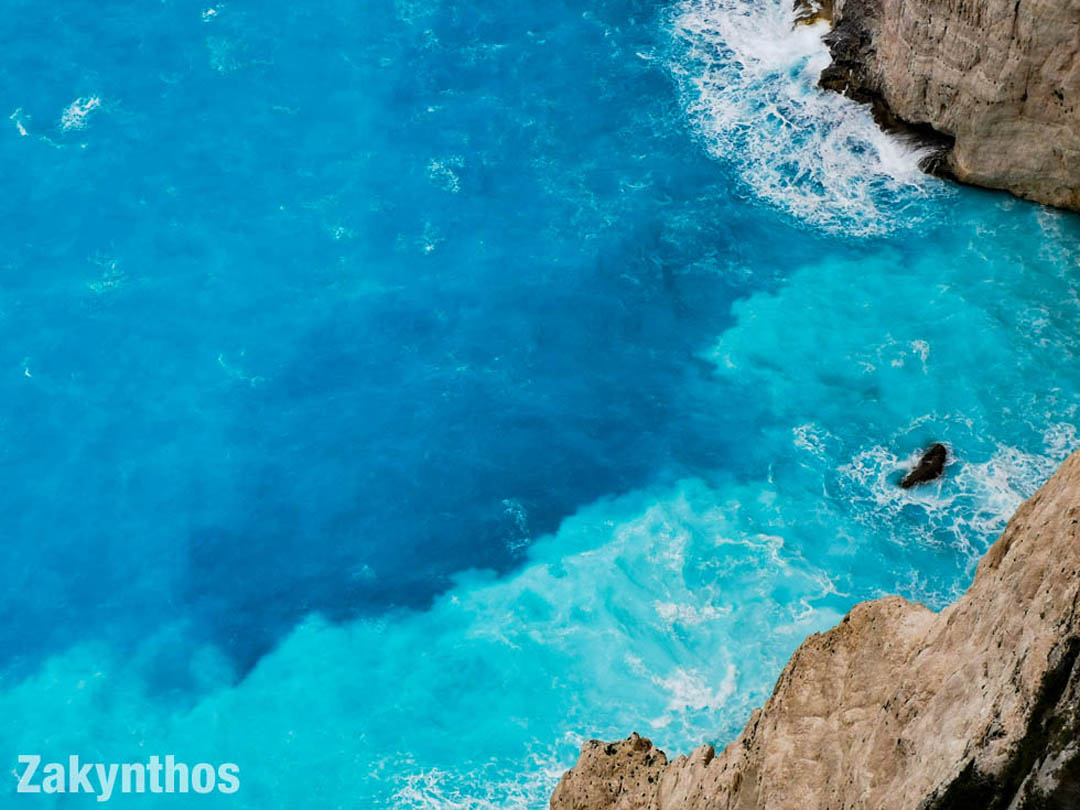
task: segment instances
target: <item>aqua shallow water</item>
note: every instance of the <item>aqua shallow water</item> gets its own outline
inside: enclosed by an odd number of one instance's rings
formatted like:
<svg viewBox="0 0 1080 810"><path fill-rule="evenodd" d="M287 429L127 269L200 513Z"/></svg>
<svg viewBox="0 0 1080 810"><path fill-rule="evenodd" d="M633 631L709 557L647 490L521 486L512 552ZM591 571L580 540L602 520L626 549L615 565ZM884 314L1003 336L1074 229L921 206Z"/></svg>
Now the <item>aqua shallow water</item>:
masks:
<svg viewBox="0 0 1080 810"><path fill-rule="evenodd" d="M801 638L836 621L855 601L895 591L938 607L955 597L1009 514L1076 444L1080 229L1076 218L920 176L912 150L879 134L862 109L812 87L824 54L813 30L791 34L786 3L690 0L681 3L519 4L511 10L478 3L118 5L103 11L19 5L2 74L12 109L0 142L6 179L0 309L4 544L0 757L28 751L123 762L171 752L183 760L239 763L241 793L187 801L233 807L539 807L584 738L642 731L670 750L732 739ZM909 457L932 439L949 442L955 457L945 482L907 493L894 486Z"/></svg>

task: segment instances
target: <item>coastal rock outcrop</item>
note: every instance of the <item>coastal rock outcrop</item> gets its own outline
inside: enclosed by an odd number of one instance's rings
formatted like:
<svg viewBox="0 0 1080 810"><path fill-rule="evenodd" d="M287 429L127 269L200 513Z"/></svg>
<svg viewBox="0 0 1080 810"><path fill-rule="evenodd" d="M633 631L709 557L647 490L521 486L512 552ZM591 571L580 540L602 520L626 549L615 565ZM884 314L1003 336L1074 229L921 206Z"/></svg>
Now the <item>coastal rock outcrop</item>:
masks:
<svg viewBox="0 0 1080 810"><path fill-rule="evenodd" d="M877 119L886 129L907 129L935 147L923 168L971 184L1000 189L1049 205L1080 210L1080 0L833 0L829 12L834 29L825 37L834 61L821 75L821 85L873 105Z"/></svg>
<svg viewBox="0 0 1080 810"><path fill-rule="evenodd" d="M588 742L576 766L566 773L551 798L551 810L1074 810L1080 806L1080 454L1075 454L1018 512L979 564L972 586L960 600L938 614L896 596L857 605L834 629L809 637L792 656L764 707L754 712L740 736L718 755L709 745L672 761L638 735L617 743Z"/></svg>
<svg viewBox="0 0 1080 810"><path fill-rule="evenodd" d="M936 443L922 455L918 463L900 480L900 487L905 489L935 480L943 474L946 466L948 454L947 448L942 443Z"/></svg>

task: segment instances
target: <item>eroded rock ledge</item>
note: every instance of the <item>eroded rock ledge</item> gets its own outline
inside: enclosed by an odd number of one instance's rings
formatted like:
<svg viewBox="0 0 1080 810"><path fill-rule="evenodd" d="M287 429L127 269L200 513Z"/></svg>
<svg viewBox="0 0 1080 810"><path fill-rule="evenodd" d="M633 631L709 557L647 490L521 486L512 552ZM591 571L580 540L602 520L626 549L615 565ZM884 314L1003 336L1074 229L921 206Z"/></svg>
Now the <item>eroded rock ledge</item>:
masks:
<svg viewBox="0 0 1080 810"><path fill-rule="evenodd" d="M834 61L822 74L821 85L873 105L878 122L888 129L907 129L937 147L924 169L972 184L1000 189L1049 205L1080 210L1080 0L834 0L825 3L826 13L801 15L832 20L833 30L825 37Z"/></svg>
<svg viewBox="0 0 1080 810"><path fill-rule="evenodd" d="M938 614L896 596L860 604L834 629L809 637L791 658L764 707L755 711L740 736L719 755L708 745L673 761L636 734L619 743L588 742L577 765L566 773L551 798L551 810L1069 810L1080 808L1080 454L1074 454L1039 492L1021 507L979 565L972 586L959 601Z"/></svg>

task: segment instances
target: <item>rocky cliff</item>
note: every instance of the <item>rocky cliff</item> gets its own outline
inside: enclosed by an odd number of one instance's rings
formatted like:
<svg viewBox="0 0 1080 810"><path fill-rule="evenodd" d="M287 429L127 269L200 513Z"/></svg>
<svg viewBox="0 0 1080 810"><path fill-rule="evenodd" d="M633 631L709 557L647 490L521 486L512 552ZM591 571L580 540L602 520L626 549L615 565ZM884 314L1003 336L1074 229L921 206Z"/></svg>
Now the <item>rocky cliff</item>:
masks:
<svg viewBox="0 0 1080 810"><path fill-rule="evenodd" d="M669 762L664 753L636 735L617 743L588 742L577 765L564 775L551 800L551 810L1073 810L1080 807L1080 454L1075 454L1016 514L979 565L972 586L958 602L938 614L896 596L857 605L837 627L807 639L791 658L764 707L755 711L739 738L718 755L709 745Z"/></svg>
<svg viewBox="0 0 1080 810"><path fill-rule="evenodd" d="M909 128L936 146L936 155L925 168L967 183L1002 189L1046 204L1080 210L1080 0L826 0L822 11L800 16L832 18L833 29L826 37L834 62L822 74L821 85L873 104L879 123L888 128ZM813 0L799 0L799 6L807 7Z"/></svg>

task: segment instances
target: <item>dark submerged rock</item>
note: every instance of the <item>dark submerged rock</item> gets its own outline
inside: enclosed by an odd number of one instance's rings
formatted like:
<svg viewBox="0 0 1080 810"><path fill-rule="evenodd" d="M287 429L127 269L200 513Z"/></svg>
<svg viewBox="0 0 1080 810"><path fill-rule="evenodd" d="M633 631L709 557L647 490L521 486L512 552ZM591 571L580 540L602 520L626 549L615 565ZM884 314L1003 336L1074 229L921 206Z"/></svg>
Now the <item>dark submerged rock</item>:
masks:
<svg viewBox="0 0 1080 810"><path fill-rule="evenodd" d="M904 476L900 483L901 487L907 489L919 484L931 481L941 476L944 470L947 459L947 449L942 443L936 443L929 450L925 452L916 466Z"/></svg>

